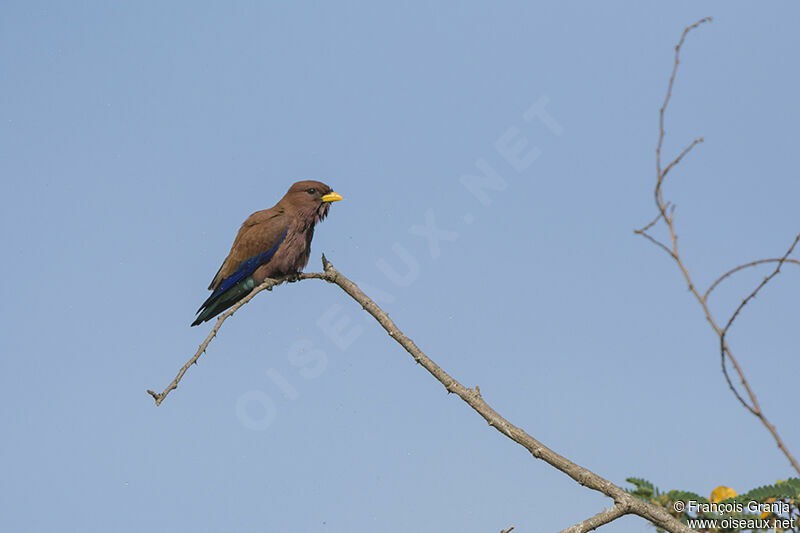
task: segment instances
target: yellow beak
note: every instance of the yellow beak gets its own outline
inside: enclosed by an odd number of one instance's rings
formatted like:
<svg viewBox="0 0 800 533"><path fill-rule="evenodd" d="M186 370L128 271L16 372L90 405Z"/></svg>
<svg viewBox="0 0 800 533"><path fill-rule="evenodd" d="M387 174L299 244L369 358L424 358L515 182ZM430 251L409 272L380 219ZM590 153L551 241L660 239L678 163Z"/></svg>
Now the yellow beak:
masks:
<svg viewBox="0 0 800 533"><path fill-rule="evenodd" d="M335 192L331 192L327 194L326 194L321 197L322 202L333 202L343 200L343 197L339 194Z"/></svg>

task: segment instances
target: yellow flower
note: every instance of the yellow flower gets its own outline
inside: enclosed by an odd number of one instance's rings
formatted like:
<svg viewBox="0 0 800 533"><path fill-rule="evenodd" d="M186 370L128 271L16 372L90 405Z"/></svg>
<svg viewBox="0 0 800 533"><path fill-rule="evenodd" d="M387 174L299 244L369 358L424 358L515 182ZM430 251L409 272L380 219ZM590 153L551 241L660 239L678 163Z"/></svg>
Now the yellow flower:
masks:
<svg viewBox="0 0 800 533"><path fill-rule="evenodd" d="M761 513L760 518L762 519L766 518L772 514L772 513L768 511L764 511L766 512ZM773 503L775 502L775 498L767 498L764 503L769 504Z"/></svg>
<svg viewBox="0 0 800 533"><path fill-rule="evenodd" d="M735 497L737 494L735 490L729 487L723 486L719 486L713 490L710 497L710 502L715 503L724 500L728 498Z"/></svg>

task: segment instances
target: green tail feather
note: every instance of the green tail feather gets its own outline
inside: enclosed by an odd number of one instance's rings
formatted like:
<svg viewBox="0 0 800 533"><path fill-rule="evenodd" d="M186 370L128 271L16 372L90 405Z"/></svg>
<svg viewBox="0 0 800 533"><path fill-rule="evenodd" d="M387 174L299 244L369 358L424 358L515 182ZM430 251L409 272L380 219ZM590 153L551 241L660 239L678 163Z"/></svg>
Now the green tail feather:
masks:
<svg viewBox="0 0 800 533"><path fill-rule="evenodd" d="M199 314L191 326L196 326L213 318L234 305L253 290L255 283L252 276L248 276L222 293L209 297L198 310Z"/></svg>

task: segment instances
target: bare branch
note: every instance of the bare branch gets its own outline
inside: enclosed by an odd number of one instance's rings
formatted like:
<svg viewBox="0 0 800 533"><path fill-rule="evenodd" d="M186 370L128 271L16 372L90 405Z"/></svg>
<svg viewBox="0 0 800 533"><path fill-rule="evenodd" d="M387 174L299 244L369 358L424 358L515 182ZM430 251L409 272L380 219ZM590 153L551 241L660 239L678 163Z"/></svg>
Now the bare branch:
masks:
<svg viewBox="0 0 800 533"><path fill-rule="evenodd" d="M728 330L744 307L749 301L753 299L764 286L779 273L782 266L794 249L800 239L800 234L798 234L786 253L780 259L774 271L769 276L765 277L762 281L750 295L748 295L736 309L723 329L721 337L724 337Z"/></svg>
<svg viewBox="0 0 800 533"><path fill-rule="evenodd" d="M583 521L560 532L561 533L585 533L596 529L601 526L611 522L622 516L631 513L625 505L615 504L615 505Z"/></svg>
<svg viewBox="0 0 800 533"><path fill-rule="evenodd" d="M737 389L734 385L727 371L726 358L727 354L727 359L735 363L736 359L731 357L729 349L725 341L721 341L722 347L721 367L724 376L729 387L739 402L749 411L755 416L760 417L760 412L754 407L747 403L747 401L742 397ZM746 388L749 387L745 379L741 382ZM738 364L734 366L738 369Z"/></svg>
<svg viewBox="0 0 800 533"><path fill-rule="evenodd" d="M672 250L671 250L664 244L660 241L656 239L646 232L641 230L634 230L634 233L641 235L653 243L661 248L674 259L676 258Z"/></svg>
<svg viewBox="0 0 800 533"><path fill-rule="evenodd" d="M756 260L746 264L740 265L728 271L712 283L703 296L704 299L707 299L710 293L723 281L732 275L738 272L748 268L754 267L758 265L775 262L792 263L800 266L800 260L788 258L770 258L764 259Z"/></svg>
<svg viewBox="0 0 800 533"><path fill-rule="evenodd" d="M697 144L704 142L704 138L700 137L692 141L692 143L688 146L672 161L667 165L661 173L661 183L669 171L682 160L684 156L688 154Z"/></svg>
<svg viewBox="0 0 800 533"><path fill-rule="evenodd" d="M705 18L685 28L676 47L673 65L664 101L659 111L659 131L656 152L657 173L654 193L657 215L653 221L635 233L644 237L669 253L679 268L690 291L701 307L708 322L720 340L721 361L723 374L728 384L738 401L752 414L758 418L771 434L779 448L787 458L795 470L800 474L800 465L784 444L775 427L766 417L761 409L756 396L749 384L739 363L733 355L725 337L726 333L745 305L756 296L765 285L778 274L785 261L800 264L800 260L788 259L800 239L799 234L781 259L762 259L735 268L722 275L701 295L694 283L689 271L680 254L674 220L674 208L667 213L670 203L664 201L662 187L666 175L673 168L698 144L704 141L702 137L694 140L674 159L662 169L661 152L665 135L664 124L665 112L671 99L674 82L680 61L680 51L689 32L711 19ZM717 324L708 306L707 297L724 279L743 269L768 262L778 262L775 271L761 282L757 288L738 306L724 328ZM671 246L667 245L651 236L647 231L656 225L659 221L663 221L669 233ZM732 364L747 395L747 400L735 387L726 367L726 359Z"/></svg>
<svg viewBox="0 0 800 533"><path fill-rule="evenodd" d="M661 219L662 215L659 211L657 216L649 223L643 227L637 230L634 230L634 233L639 234L645 233L646 232L654 226ZM668 203L667 206L669 205Z"/></svg>
<svg viewBox="0 0 800 533"><path fill-rule="evenodd" d="M501 533L509 533L516 528L513 525L508 528L509 529L504 529L499 532Z"/></svg>
<svg viewBox="0 0 800 533"><path fill-rule="evenodd" d="M336 284L361 305L386 330L390 337L400 344L416 361L441 383L448 392L457 395L487 421L490 426L528 450L535 458L540 459L568 475L580 484L602 493L629 509L630 513L636 514L669 531L690 531L664 509L634 497L609 481L574 463L545 446L521 429L510 423L486 403L477 388L467 388L453 378L429 358L400 330L383 310L354 284L339 272L323 257L326 279Z"/></svg>
<svg viewBox="0 0 800 533"><path fill-rule="evenodd" d="M725 336L736 318L747 303L754 298L763 287L780 272L782 265L788 261L798 262L788 258L800 240L800 234L798 234L785 254L778 260L778 264L773 272L762 281L742 302L736 309L719 335L720 339L721 366L728 385L742 404L754 415L760 419L776 441L779 448L787 457L800 474L800 467L781 439L774 426L764 416L756 397L750 388L736 360L731 354ZM726 364L726 354L740 376L743 384L751 399L752 407L743 399L734 386L728 374ZM760 262L753 262L728 272L706 291L706 296L719 281L734 272ZM759 263L770 262L772 260L763 260Z"/></svg>
<svg viewBox="0 0 800 533"><path fill-rule="evenodd" d="M400 344L415 360L443 385L447 392L455 394L476 411L493 428L525 448L536 458L544 461L566 474L580 484L614 499L617 505L623 506L631 513L643 517L655 525L673 533L691 533L690 529L671 516L666 509L636 498L611 482L559 455L504 418L485 402L478 387L467 388L452 377L434 362L409 338L401 331L383 310L351 281L338 271L323 255L324 273L301 274L296 280L320 279L337 285L352 298L386 330L390 337ZM288 280L283 279L266 281L230 310L221 316L214 328L193 358L183 367L176 378L161 395L148 391L156 400L157 405L176 386L189 366L200 357L225 320L262 290L266 290Z"/></svg>
<svg viewBox="0 0 800 533"><path fill-rule="evenodd" d="M626 514L635 514L646 519L658 527L674 533L688 533L692 531L671 515L667 509L636 498L611 482L561 456L501 416L484 400L478 387L468 389L452 377L434 362L409 338L401 331L383 310L351 281L338 271L323 255L324 272L304 274L288 278L266 280L238 303L220 316L211 331L192 358L182 367L175 378L161 394L147 390L158 406L168 394L176 388L190 366L200 358L225 321L257 294L287 281L299 281L309 279L320 279L337 285L352 298L386 330L389 336L397 342L450 393L455 394L476 411L490 426L526 449L536 458L544 461L567 475L580 484L612 498L616 502L614 506L566 530L572 532L590 531ZM724 372L729 384L738 398L771 432L778 445L800 474L800 467L783 444L774 427L767 420L761 411L756 398L746 381L743 373L725 341L725 333L742 308L778 273L783 263L791 260L787 259L800 239L798 235L788 252L780 259L775 272L767 278L744 300L724 329L718 327L707 305L706 298L717 284L738 270L773 260L762 260L736 268L723 275L701 296L695 287L679 253L673 216L667 214L668 203L662 199L661 186L666 174L682 160L703 138L696 139L662 170L661 165L661 152L664 136L664 114L670 100L675 77L679 63L679 53L688 32L711 19L706 18L685 29L675 50L675 60L665 99L660 111L657 153L657 178L655 197L658 214L652 222L636 232L667 251L679 267L692 293L700 304L708 321L721 340ZM752 403L752 407L747 404L733 386L724 365L726 355L734 366ZM668 227L672 248L646 233L661 220ZM514 526L500 532L509 533Z"/></svg>
<svg viewBox="0 0 800 533"><path fill-rule="evenodd" d="M756 261L734 268L716 280L709 288L704 295L704 300L717 284L735 272L754 265L777 261L778 265L770 275L764 278L760 284L741 302L719 334L722 371L729 386L741 404L754 415L760 418L777 439L779 448L785 450L784 446L771 424L764 418L756 398L745 379L736 359L732 357L725 336L736 318L747 303L754 298L763 287L780 272L782 265L788 261L800 263L796 260L788 258L800 240L800 234L798 234L786 253L780 258L776 260L768 259ZM726 362L726 354L742 379L742 384L749 393L752 405L745 401L733 384L727 371ZM790 456L790 460L794 459Z"/></svg>
<svg viewBox="0 0 800 533"><path fill-rule="evenodd" d="M193 364L197 364L197 361L206 350L211 341L217 334L222 324L240 308L247 303L259 293L264 290L270 290L274 287L288 281L291 282L322 277L324 274L311 273L275 279L266 279L245 297L229 309L219 316L216 323L206 338L201 344L195 353L181 368L173 381L161 393L157 393L151 390L146 390L154 399L157 407L170 392L176 388L186 372Z"/></svg>
<svg viewBox="0 0 800 533"><path fill-rule="evenodd" d="M678 43L675 48L675 53L673 67L669 80L667 90L664 101L659 112L659 135L656 152L657 156L657 173L663 180L663 173L661 169L661 150L665 134L664 125L664 115L670 101L676 75L680 61L679 58L680 51L689 32L695 29L701 24L712 21L712 17L706 17L685 28ZM696 143L689 146L679 158L680 160Z"/></svg>

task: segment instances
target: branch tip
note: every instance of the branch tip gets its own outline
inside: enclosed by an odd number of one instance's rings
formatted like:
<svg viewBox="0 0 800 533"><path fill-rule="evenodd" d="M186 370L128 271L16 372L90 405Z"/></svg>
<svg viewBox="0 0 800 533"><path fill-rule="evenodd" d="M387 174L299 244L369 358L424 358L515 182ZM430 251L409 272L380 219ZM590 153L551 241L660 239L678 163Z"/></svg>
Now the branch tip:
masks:
<svg viewBox="0 0 800 533"><path fill-rule="evenodd" d="M192 366L198 364L198 360L206 351L210 343L217 335L223 323L244 305L254 298L258 293L264 290L270 290L274 287L285 282L298 281L306 279L324 279L331 282L329 272L324 273L293 274L276 279L267 278L242 299L218 317L216 323L205 339L199 346L196 352L184 365L170 384L161 393L157 394L149 390L147 392L156 399L156 407L160 404L169 393L176 388L188 369ZM332 265L322 256L327 268L332 269Z"/></svg>

